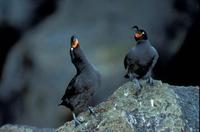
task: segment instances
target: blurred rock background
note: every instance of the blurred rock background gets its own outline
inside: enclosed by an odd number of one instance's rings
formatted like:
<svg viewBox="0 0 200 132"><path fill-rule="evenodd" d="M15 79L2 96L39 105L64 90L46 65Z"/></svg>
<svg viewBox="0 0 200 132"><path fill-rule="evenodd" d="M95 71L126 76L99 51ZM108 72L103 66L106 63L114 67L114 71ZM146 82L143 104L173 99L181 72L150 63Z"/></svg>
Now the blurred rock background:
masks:
<svg viewBox="0 0 200 132"><path fill-rule="evenodd" d="M0 0L0 99L0 124L13 123L31 125L39 127L57 127L61 125L68 119L70 114L66 108L57 106L64 92L67 85L75 73L74 67L71 63L69 52L70 45L69 42L71 35L76 34L79 36L81 46L89 59L97 68L101 72L103 83L101 89L97 90L96 99L93 104L99 103L111 94L119 86L126 81L123 77L125 71L123 65L124 56L127 52L135 43L132 37L131 25L137 25L145 29L149 34L150 41L157 48L160 55L159 61L155 69L154 78L176 85L200 85L199 74L199 50L198 45L199 41L200 17L200 2L197 0L172 0L159 2L159 0L126 0L122 1L118 0L101 0L96 1L88 0L83 1L79 0L22 0L18 1L14 0Z"/></svg>

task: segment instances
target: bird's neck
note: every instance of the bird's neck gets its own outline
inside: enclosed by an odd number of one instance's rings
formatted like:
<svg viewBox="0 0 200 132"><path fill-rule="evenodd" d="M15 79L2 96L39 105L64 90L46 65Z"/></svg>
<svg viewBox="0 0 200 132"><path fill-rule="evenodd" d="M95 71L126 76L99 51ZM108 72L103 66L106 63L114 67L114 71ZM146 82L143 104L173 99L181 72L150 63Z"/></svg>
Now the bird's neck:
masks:
<svg viewBox="0 0 200 132"><path fill-rule="evenodd" d="M139 45L149 44L149 40L138 40L136 45L140 46Z"/></svg>
<svg viewBox="0 0 200 132"><path fill-rule="evenodd" d="M76 68L77 72L80 72L87 69L91 67L91 65L88 60L87 58L80 47L76 47L78 48L74 49L74 51L73 51L75 56L76 62L74 64Z"/></svg>

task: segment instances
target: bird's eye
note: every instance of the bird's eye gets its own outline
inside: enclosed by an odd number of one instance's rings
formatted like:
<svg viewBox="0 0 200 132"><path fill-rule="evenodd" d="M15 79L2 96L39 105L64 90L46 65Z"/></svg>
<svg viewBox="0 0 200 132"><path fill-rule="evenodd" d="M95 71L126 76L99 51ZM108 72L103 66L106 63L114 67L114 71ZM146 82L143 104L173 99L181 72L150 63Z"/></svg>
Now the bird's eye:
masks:
<svg viewBox="0 0 200 132"><path fill-rule="evenodd" d="M142 34L145 34L143 31Z"/></svg>

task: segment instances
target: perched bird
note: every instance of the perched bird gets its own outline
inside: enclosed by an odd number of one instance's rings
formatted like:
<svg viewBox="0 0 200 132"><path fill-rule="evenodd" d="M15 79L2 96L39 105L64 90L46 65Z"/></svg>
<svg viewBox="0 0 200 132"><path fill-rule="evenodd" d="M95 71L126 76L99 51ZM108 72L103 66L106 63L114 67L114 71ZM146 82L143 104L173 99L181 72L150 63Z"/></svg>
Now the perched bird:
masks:
<svg viewBox="0 0 200 132"><path fill-rule="evenodd" d="M127 71L126 75L123 77L130 79L130 80L135 82L137 90L136 94L140 94L139 93L141 89L141 85L138 80L139 79L147 79L147 82L153 85L153 80L151 76L152 71L159 57L158 53L154 47L153 47L148 39L147 33L145 30L141 29L138 28L138 26L134 26L131 28L136 29L134 33L134 37L136 41L137 42L135 47L131 48L127 55L125 57L124 62L124 66Z"/></svg>
<svg viewBox="0 0 200 132"><path fill-rule="evenodd" d="M77 37L76 36L72 36L71 39L71 47L70 52L71 60L75 67L77 72L76 74L70 82L67 87L64 95L61 100L63 101L59 104L68 108L72 111L74 122L75 120L75 126L76 126L82 123L76 118L76 114L77 114L88 109L89 109L92 114L93 112L93 111L90 106L93 98L92 98L95 92L95 90L99 88L100 86L101 78L99 73L91 63L89 62L81 48Z"/></svg>

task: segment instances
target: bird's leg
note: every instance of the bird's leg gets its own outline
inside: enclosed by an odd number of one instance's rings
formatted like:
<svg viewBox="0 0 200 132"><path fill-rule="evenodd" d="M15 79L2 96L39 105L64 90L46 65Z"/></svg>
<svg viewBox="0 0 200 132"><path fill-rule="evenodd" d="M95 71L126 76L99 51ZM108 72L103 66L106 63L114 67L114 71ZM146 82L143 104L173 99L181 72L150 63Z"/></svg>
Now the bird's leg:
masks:
<svg viewBox="0 0 200 132"><path fill-rule="evenodd" d="M90 113L91 114L95 116L95 113L92 107L90 106L88 106L88 109Z"/></svg>
<svg viewBox="0 0 200 132"><path fill-rule="evenodd" d="M137 78L134 78L134 82L136 86L136 96L138 96L140 94L142 86Z"/></svg>
<svg viewBox="0 0 200 132"><path fill-rule="evenodd" d="M154 85L154 81L152 77L150 75L147 79L147 83L151 85L152 87Z"/></svg>
<svg viewBox="0 0 200 132"><path fill-rule="evenodd" d="M157 54L157 50L155 54L156 55L154 55L152 64L148 71L146 75L147 79L147 83L151 84L149 85L154 85L154 82L151 76L152 70L156 63L159 57L158 52Z"/></svg>
<svg viewBox="0 0 200 132"><path fill-rule="evenodd" d="M145 76L144 79L146 79L146 83L147 83L152 86L154 85L154 81L152 77L151 76L151 70L149 70Z"/></svg>
<svg viewBox="0 0 200 132"><path fill-rule="evenodd" d="M75 126L76 127L82 123L80 120L78 120L74 112L72 112L74 122Z"/></svg>
<svg viewBox="0 0 200 132"><path fill-rule="evenodd" d="M139 81L136 77L136 76L130 73L129 72L129 77L130 81L134 82L134 84L136 87L136 95L139 95L141 91L142 86Z"/></svg>
<svg viewBox="0 0 200 132"><path fill-rule="evenodd" d="M133 75L130 73L128 73L129 79L131 81L135 80L134 79Z"/></svg>

